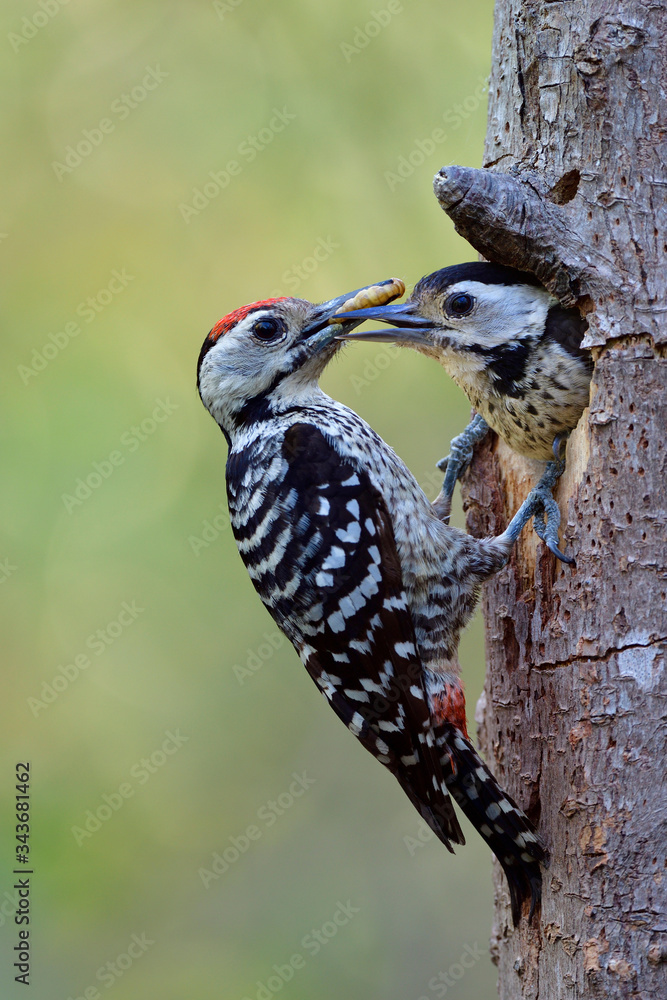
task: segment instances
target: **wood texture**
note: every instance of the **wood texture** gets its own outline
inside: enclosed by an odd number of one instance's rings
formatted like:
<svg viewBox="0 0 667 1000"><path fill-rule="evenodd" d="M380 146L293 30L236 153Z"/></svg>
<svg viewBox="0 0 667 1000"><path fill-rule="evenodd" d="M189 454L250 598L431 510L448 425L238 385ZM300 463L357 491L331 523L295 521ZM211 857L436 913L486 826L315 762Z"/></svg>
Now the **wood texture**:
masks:
<svg viewBox="0 0 667 1000"><path fill-rule="evenodd" d="M509 566L484 589L488 678L478 709L482 747L501 781L535 819L552 852L541 912L533 925L513 930L500 869L494 873L497 900L493 936L501 1000L560 1000L667 997L667 797L664 790L667 737L667 359L667 199L667 7L663 4L497 0L485 169L446 167L436 178L436 195L460 232L488 259L531 270L567 304L577 303L590 321L587 341L596 359L590 405L568 442L567 469L558 489L563 541L577 567L559 565L531 531L526 531ZM501 530L542 470L494 439L480 448L463 484L469 531L477 536Z"/></svg>

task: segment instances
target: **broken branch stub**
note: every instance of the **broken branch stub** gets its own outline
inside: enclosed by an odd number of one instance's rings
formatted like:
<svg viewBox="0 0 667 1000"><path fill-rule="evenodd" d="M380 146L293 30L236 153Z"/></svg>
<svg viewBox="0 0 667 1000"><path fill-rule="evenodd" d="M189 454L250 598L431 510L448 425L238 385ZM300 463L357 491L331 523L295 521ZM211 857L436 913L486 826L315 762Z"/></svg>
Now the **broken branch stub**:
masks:
<svg viewBox="0 0 667 1000"><path fill-rule="evenodd" d="M523 174L521 178L495 171L450 165L441 169L434 179L434 191L440 205L453 221L456 231L488 260L531 272L566 306L573 306L587 296L596 299L610 283L609 261L594 251L570 228L558 203L563 198L560 188L549 191L537 175Z"/></svg>

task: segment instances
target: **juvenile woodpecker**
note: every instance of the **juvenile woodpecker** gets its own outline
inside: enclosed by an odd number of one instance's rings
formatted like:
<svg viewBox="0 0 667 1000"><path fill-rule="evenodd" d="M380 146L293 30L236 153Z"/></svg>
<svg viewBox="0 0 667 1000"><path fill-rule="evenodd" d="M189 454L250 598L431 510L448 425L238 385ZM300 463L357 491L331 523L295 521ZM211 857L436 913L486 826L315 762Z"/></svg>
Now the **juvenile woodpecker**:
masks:
<svg viewBox="0 0 667 1000"><path fill-rule="evenodd" d="M498 784L468 738L457 651L460 632L474 610L480 583L503 566L532 509L527 501L502 536L479 540L443 523L407 468L383 440L354 412L324 394L317 384L320 374L342 345L334 337L354 324L329 321L349 295L317 306L296 298L273 299L244 306L220 320L206 338L198 361L198 387L203 403L221 427L229 445L226 473L231 522L238 549L264 605L295 647L310 676L340 718L368 751L391 771L415 807L448 849L465 842L452 803L454 799L495 853L507 875L514 923L518 922L524 900L530 898L530 914L539 898L545 849L526 816ZM379 285L354 293L354 301L371 301ZM393 282L383 294L389 298L401 293Z"/></svg>
<svg viewBox="0 0 667 1000"><path fill-rule="evenodd" d="M592 365L590 353L580 346L587 324L575 308L566 309L530 274L492 263L470 262L441 269L420 279L408 301L349 313L350 319L375 319L391 324L395 329L347 332L346 339L393 342L411 347L438 360L469 398L477 414L465 430L452 441L449 457L438 464L446 473L442 497L450 502L456 481L472 459L472 447L492 428L515 452L534 459L551 461L539 487L548 528L535 524L539 534L559 557L571 562L559 551L557 530L560 516L550 491L564 467L559 453L565 438L575 426L588 402Z"/></svg>

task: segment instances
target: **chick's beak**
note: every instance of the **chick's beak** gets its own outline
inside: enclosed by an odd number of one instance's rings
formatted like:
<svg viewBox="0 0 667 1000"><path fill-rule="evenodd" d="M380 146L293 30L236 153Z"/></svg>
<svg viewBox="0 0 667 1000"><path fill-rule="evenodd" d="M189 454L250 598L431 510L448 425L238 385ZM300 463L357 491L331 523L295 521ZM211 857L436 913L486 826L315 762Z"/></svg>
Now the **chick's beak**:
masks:
<svg viewBox="0 0 667 1000"><path fill-rule="evenodd" d="M307 340L314 352L324 349L344 334L350 332L368 317L368 312L401 296L405 290L404 283L399 279L392 278L372 285L364 286L315 306L307 324L302 333L303 340ZM370 305L369 309L361 308L367 301Z"/></svg>
<svg viewBox="0 0 667 1000"><path fill-rule="evenodd" d="M372 342L430 344L428 335L434 328L433 322L420 316L415 303L409 301L405 303L398 303L369 308L347 313L345 317L358 322L374 319L392 325L394 329L360 331L356 332L345 330L337 336L342 340L355 340Z"/></svg>

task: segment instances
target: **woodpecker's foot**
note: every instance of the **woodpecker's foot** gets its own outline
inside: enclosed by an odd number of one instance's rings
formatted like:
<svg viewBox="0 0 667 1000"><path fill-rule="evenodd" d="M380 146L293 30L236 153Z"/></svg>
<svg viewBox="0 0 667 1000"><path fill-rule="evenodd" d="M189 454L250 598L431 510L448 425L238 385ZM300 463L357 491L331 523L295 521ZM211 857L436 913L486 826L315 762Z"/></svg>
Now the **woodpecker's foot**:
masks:
<svg viewBox="0 0 667 1000"><path fill-rule="evenodd" d="M534 517L534 528L539 537L560 560L572 565L576 561L562 552L559 547L558 529L560 522L560 511L552 493L554 486L564 470L566 464L562 458L548 463L543 475L519 509L508 527L507 532L512 541L516 541L522 529L530 519Z"/></svg>
<svg viewBox="0 0 667 1000"><path fill-rule="evenodd" d="M462 433L454 437L450 444L450 454L437 463L437 467L445 473L441 497L451 500L457 481L472 461L475 445L485 437L489 429L489 424L477 413Z"/></svg>
<svg viewBox="0 0 667 1000"><path fill-rule="evenodd" d="M552 445L552 449L554 456L556 462L565 462L565 451L569 435L569 431L564 433L560 434L555 437Z"/></svg>

